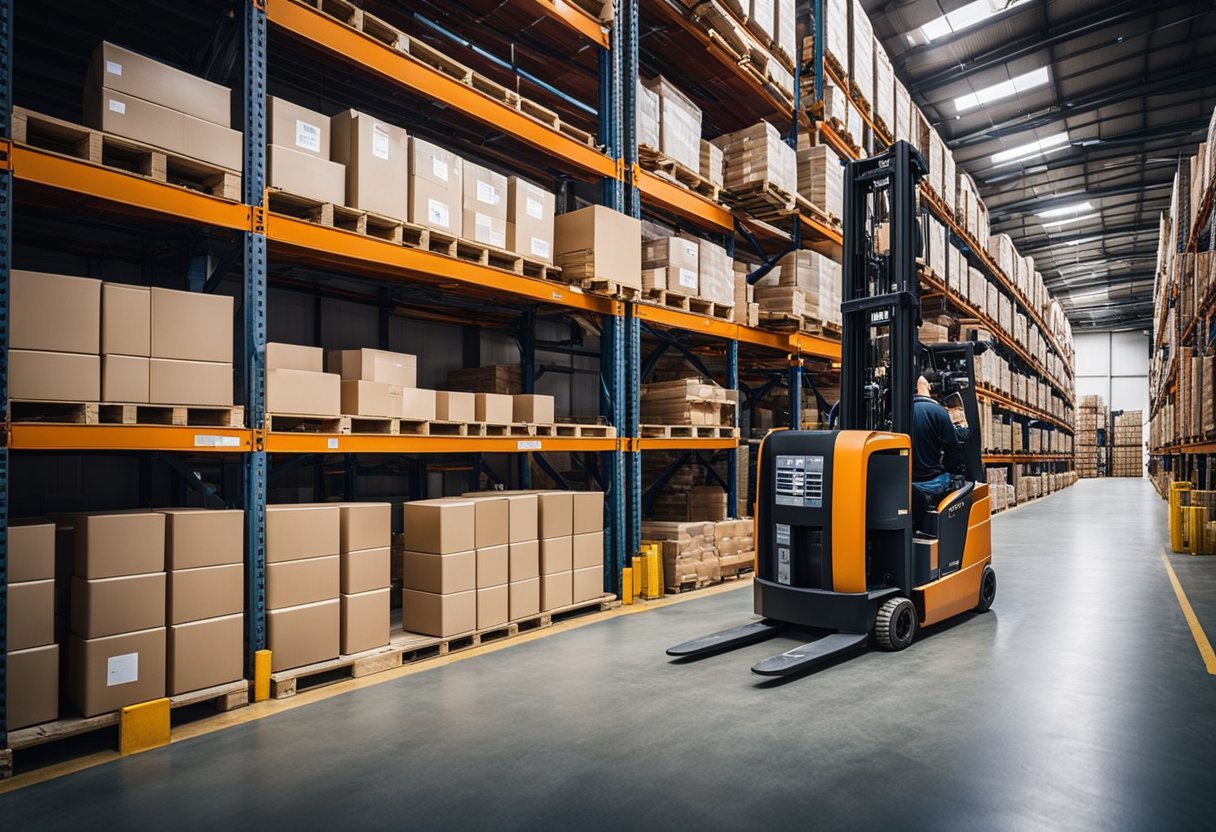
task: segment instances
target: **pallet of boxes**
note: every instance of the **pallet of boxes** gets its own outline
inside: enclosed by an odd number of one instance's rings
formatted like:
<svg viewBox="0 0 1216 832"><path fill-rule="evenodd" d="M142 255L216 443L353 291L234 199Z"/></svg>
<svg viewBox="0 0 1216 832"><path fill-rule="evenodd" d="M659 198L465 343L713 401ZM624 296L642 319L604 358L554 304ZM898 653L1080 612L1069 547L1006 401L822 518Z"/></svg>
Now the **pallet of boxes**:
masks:
<svg viewBox="0 0 1216 832"><path fill-rule="evenodd" d="M1109 421L1109 412L1101 396L1093 395L1081 396L1078 404L1076 422L1075 468L1079 478L1091 478L1105 475L1107 457L1106 438Z"/></svg>
<svg viewBox="0 0 1216 832"><path fill-rule="evenodd" d="M687 521L643 521L642 538L658 546L662 556L664 585L668 593L677 593L700 588L720 582L724 578L733 578L753 570L755 558L752 521L747 519ZM725 513L725 494L718 489L722 496L722 513Z"/></svg>
<svg viewBox="0 0 1216 832"><path fill-rule="evenodd" d="M756 282L754 296L759 306L759 322L762 327L779 330L793 330L824 334L840 335L842 323L840 308L842 270L839 264L814 251L799 251L789 253L766 275Z"/></svg>
<svg viewBox="0 0 1216 832"><path fill-rule="evenodd" d="M641 386L639 395L642 435L663 437L736 436L738 431L734 426L738 397L737 392L697 378L687 378L668 381L650 382Z"/></svg>
<svg viewBox="0 0 1216 832"><path fill-rule="evenodd" d="M1144 472L1143 417L1141 410L1119 412L1113 415L1113 446L1111 450L1111 477L1142 477Z"/></svg>
<svg viewBox="0 0 1216 832"><path fill-rule="evenodd" d="M734 318L737 301L733 260L725 249L709 241L680 236L665 236L646 241L642 248L642 299L660 305L729 320Z"/></svg>

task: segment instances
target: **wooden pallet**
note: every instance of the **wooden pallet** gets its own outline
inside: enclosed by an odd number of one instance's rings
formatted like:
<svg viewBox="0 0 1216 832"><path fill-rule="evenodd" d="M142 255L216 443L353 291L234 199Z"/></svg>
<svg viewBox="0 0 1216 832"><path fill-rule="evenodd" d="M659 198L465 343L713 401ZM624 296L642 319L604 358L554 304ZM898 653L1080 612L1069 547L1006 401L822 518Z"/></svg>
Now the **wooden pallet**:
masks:
<svg viewBox="0 0 1216 832"><path fill-rule="evenodd" d="M850 80L848 85L850 96L854 105L863 113L868 116L872 111L871 106L867 98L862 95L860 86L854 81Z"/></svg>
<svg viewBox="0 0 1216 832"><path fill-rule="evenodd" d="M744 211L761 220L781 220L797 212L799 207L797 195L781 188L768 180L750 184L743 188L727 191L724 196L725 202L735 208Z"/></svg>
<svg viewBox="0 0 1216 832"><path fill-rule="evenodd" d="M834 324L826 324L808 315L797 316L784 312L766 312L762 307L759 314L759 324L761 328L781 332L797 332L829 338L839 339L842 333L841 328Z"/></svg>
<svg viewBox="0 0 1216 832"><path fill-rule="evenodd" d="M101 403L97 405L100 424L193 426L201 427L243 428L245 424L245 408L241 406L206 406L162 405L122 403Z"/></svg>
<svg viewBox="0 0 1216 832"><path fill-rule="evenodd" d="M657 150L646 145L639 145L638 150L639 164L643 169L654 173L658 176L706 197L712 201L720 202L723 188L702 175Z"/></svg>
<svg viewBox="0 0 1216 832"><path fill-rule="evenodd" d="M722 571L721 575L723 580L738 580L749 576L754 573L754 564L736 564L731 566L721 567Z"/></svg>
<svg viewBox="0 0 1216 832"><path fill-rule="evenodd" d="M561 423L553 425L555 436L560 437L583 438L616 438L616 427L594 424Z"/></svg>
<svg viewBox="0 0 1216 832"><path fill-rule="evenodd" d="M366 12L347 0L303 0L306 4L336 19L340 22L398 51L409 51L409 37L384 21Z"/></svg>
<svg viewBox="0 0 1216 832"><path fill-rule="evenodd" d="M147 144L47 116L16 106L11 117L13 142L71 157L99 166L115 169L163 183L177 185L233 201L241 199L241 173Z"/></svg>
<svg viewBox="0 0 1216 832"><path fill-rule="evenodd" d="M276 699L288 698L297 694L299 682L325 676L330 677L327 681L337 681L343 678L357 678L394 669L402 664L402 648L391 643L384 646L304 666L271 673L271 696Z"/></svg>
<svg viewBox="0 0 1216 832"><path fill-rule="evenodd" d="M350 433L350 417L342 416L322 416L302 414L290 414L268 413L266 417L266 430L271 432L333 434L345 434Z"/></svg>
<svg viewBox="0 0 1216 832"><path fill-rule="evenodd" d="M640 301L641 289L637 287L624 285L610 280L595 278L581 280L579 286L586 291L598 294L606 295L628 301Z"/></svg>
<svg viewBox="0 0 1216 832"><path fill-rule="evenodd" d="M99 404L92 402L77 402L26 400L9 400L8 405L8 422L95 425L100 423Z"/></svg>
<svg viewBox="0 0 1216 832"><path fill-rule="evenodd" d="M688 303L689 310L694 313L729 321L733 319L733 307L715 303L706 299L691 297Z"/></svg>
<svg viewBox="0 0 1216 832"><path fill-rule="evenodd" d="M690 439L738 438L738 428L733 426L725 425L708 426L704 425L665 425L644 424L640 425L642 438Z"/></svg>

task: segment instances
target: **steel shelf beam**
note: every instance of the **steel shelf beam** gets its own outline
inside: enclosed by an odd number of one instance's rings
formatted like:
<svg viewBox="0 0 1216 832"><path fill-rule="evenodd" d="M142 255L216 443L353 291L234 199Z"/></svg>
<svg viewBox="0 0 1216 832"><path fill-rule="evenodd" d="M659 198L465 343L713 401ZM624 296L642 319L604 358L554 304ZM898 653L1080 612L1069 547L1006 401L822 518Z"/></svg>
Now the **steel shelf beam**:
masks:
<svg viewBox="0 0 1216 832"><path fill-rule="evenodd" d="M605 49L610 47L610 27L606 26L583 9L566 0L520 0L521 5L534 8L541 13L561 23L569 29Z"/></svg>
<svg viewBox="0 0 1216 832"><path fill-rule="evenodd" d="M283 432L268 432L264 434L263 447L267 453L284 454L357 454L462 453L479 454L494 453L573 452L617 452L619 445L617 438L420 436L400 436L373 434L338 434Z"/></svg>
<svg viewBox="0 0 1216 832"><path fill-rule="evenodd" d="M158 451L209 454L246 453L253 449L253 430L245 429L181 426L131 425L66 425L35 423L15 423L10 426L9 448L13 450L54 451L101 451L105 452L128 451Z"/></svg>

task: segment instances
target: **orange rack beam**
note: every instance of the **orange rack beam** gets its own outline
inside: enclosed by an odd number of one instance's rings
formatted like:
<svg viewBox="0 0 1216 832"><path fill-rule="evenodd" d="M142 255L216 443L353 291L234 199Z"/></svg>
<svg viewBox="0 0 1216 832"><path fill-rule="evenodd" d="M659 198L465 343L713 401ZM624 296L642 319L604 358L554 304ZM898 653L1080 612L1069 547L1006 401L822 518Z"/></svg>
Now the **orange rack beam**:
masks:
<svg viewBox="0 0 1216 832"><path fill-rule="evenodd" d="M604 49L610 48L610 42L608 28L583 9L565 0L520 0L525 5L534 7L543 14L556 20Z"/></svg>
<svg viewBox="0 0 1216 832"><path fill-rule="evenodd" d="M357 453L381 454L430 453L500 453L569 451L569 452L616 451L620 440L612 438L526 437L399 436L364 434L340 434L267 432L265 436L264 449L272 453L329 453L334 454Z"/></svg>
<svg viewBox="0 0 1216 832"><path fill-rule="evenodd" d="M132 451L163 451L213 453L241 453L253 450L253 431L246 429L181 426L125 425L72 425L15 423L10 425L8 447L13 450Z"/></svg>

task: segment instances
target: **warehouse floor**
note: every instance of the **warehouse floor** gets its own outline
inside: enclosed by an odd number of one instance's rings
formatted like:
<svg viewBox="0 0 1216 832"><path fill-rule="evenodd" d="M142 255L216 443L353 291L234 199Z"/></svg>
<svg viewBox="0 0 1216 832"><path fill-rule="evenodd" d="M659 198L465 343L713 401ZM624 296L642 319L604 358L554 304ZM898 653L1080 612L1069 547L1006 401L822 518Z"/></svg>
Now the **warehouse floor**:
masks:
<svg viewBox="0 0 1216 832"><path fill-rule="evenodd" d="M790 682L773 684L748 673L752 662L788 647L773 641L689 665L672 664L662 655L666 645L749 618L751 591L732 591L607 620L384 682L0 796L0 827L45 829L90 826L132 829L255 827L364 828L398 822L453 828L622 827L733 828L785 824L877 828L882 824L928 828L1201 828L1216 814L1209 761L1216 757L1216 677L1207 672L1162 560L1166 508L1145 480L1093 480L993 519L999 592L993 612L936 628L902 654L869 653ZM1170 556L1199 620L1216 635L1216 561Z"/></svg>

